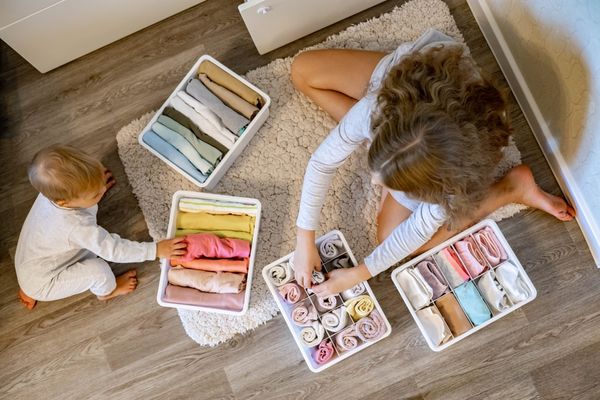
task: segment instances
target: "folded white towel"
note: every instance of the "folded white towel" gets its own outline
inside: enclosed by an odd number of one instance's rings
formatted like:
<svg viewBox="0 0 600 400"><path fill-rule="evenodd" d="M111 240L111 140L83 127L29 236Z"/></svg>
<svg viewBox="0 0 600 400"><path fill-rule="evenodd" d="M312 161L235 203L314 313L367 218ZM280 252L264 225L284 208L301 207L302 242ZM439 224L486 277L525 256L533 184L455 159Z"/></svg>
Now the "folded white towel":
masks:
<svg viewBox="0 0 600 400"><path fill-rule="evenodd" d="M417 315L424 327L427 335L435 345L439 345L448 341L451 337L451 333L448 327L444 322L443 318L434 307L428 307L421 310L417 311Z"/></svg>
<svg viewBox="0 0 600 400"><path fill-rule="evenodd" d="M508 261L496 268L496 276L499 283L503 286L512 302L516 304L526 300L531 296L531 291L527 284L520 275L517 266Z"/></svg>
<svg viewBox="0 0 600 400"><path fill-rule="evenodd" d="M488 271L482 275L477 284L480 292L488 304L495 310L500 312L510 308L510 303L507 294L503 287L496 281L493 271Z"/></svg>
<svg viewBox="0 0 600 400"><path fill-rule="evenodd" d="M418 270L414 268L406 268L398 274L398 281L402 289L409 299L413 307L418 310L429 304L433 297L433 291L429 285L426 282Z"/></svg>

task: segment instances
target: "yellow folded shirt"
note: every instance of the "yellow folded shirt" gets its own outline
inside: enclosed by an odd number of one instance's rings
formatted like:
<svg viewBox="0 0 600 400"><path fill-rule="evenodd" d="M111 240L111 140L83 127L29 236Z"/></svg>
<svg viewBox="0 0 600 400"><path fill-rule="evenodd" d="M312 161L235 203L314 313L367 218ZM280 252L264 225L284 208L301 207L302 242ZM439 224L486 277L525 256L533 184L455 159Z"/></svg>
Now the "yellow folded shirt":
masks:
<svg viewBox="0 0 600 400"><path fill-rule="evenodd" d="M205 230L214 231L233 231L251 233L253 232L254 224L254 217L246 215L233 215L217 214L203 213L205 212L195 213L179 212L177 216L177 229L184 229Z"/></svg>

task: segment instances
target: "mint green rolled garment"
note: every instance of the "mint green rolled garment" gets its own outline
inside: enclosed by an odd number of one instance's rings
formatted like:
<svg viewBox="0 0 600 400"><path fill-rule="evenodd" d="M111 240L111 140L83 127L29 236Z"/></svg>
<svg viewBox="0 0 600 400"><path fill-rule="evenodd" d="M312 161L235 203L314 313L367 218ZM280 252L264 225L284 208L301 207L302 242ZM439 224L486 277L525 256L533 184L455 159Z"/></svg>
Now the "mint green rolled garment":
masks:
<svg viewBox="0 0 600 400"><path fill-rule="evenodd" d="M209 162L203 159L195 148L181 135L158 122L156 122L152 125L152 129L155 133L174 147L182 154L201 172L206 175L210 174L214 168Z"/></svg>
<svg viewBox="0 0 600 400"><path fill-rule="evenodd" d="M212 166L216 166L223 156L223 153L218 149L198 138L192 131L173 119L165 115L160 115L157 120L161 124L170 129L176 132L182 136L195 148L202 158L209 162Z"/></svg>

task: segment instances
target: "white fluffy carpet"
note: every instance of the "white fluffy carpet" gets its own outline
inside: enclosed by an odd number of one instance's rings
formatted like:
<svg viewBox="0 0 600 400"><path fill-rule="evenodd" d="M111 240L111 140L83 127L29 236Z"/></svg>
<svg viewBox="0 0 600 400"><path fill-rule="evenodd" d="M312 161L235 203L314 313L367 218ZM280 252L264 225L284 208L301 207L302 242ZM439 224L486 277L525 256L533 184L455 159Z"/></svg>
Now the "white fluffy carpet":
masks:
<svg viewBox="0 0 600 400"><path fill-rule="evenodd" d="M261 276L261 267L293 250L295 242L295 224L304 170L309 157L335 123L331 118L294 90L290 80L291 57L276 60L265 66L249 72L246 78L271 96L272 101L269 119L213 191L219 193L259 198L262 203L263 210L251 297L251 305L245 316L237 317L182 310L178 311L187 334L200 345L214 346L231 338L235 335L252 330L277 315L277 308ZM156 240L164 238L168 222L169 209L172 194L179 189L199 190L189 182L138 144L137 136L154 113L149 112L120 130L117 135L118 151L149 228L150 235ZM370 177L366 170L366 148L360 148L340 169L333 183L322 214L321 233L337 228L343 231L357 257L362 259L375 245L375 215L379 193L370 182ZM462 37L445 3L439 0L413 0L387 14L349 28L313 48L355 48L379 50L392 50L402 42L415 40L428 28L435 28L461 41ZM512 143L508 148L500 173L520 162L520 153ZM496 212L493 217L498 220L512 215L520 210L522 206L512 205Z"/></svg>

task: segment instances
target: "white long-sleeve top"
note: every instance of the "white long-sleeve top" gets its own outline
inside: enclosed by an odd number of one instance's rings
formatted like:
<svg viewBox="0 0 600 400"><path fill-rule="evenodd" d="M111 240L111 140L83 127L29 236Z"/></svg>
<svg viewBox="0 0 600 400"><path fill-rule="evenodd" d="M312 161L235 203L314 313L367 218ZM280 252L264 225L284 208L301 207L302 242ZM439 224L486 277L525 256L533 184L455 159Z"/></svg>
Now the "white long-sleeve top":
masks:
<svg viewBox="0 0 600 400"><path fill-rule="evenodd" d="M320 214L329 187L336 170L364 142L370 143L372 139L371 116L376 107L377 91L388 72L405 54L442 43L456 45L461 45L451 38L435 30L428 30L417 41L400 45L394 52L387 55L380 61L373 72L366 95L354 105L318 147L309 160L304 178L297 227L308 230L315 230L319 227ZM397 226L393 232L363 260L372 276L383 271L412 253L430 240L433 235L444 223L446 219L445 212L441 206L408 199L402 192L392 192L391 195L401 203L413 211L409 218Z"/></svg>
<svg viewBox="0 0 600 400"><path fill-rule="evenodd" d="M156 244L152 242L143 243L122 239L119 235L110 233L96 223L97 205L84 209L72 209L59 207L40 193L34 203L24 223L19 238L15 256L15 267L19 284L26 293L34 293L49 282L63 270L92 253L108 261L122 263L139 262L156 259Z"/></svg>

